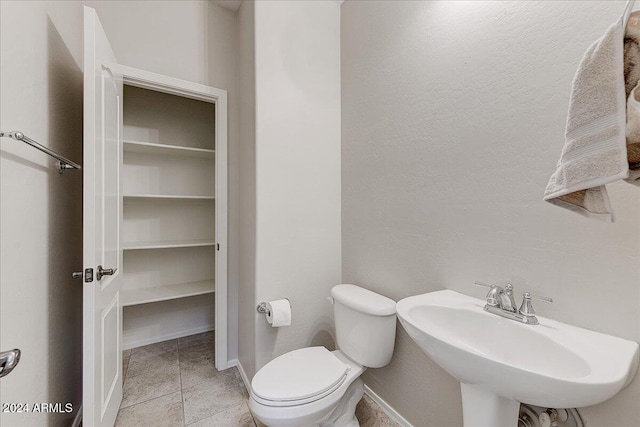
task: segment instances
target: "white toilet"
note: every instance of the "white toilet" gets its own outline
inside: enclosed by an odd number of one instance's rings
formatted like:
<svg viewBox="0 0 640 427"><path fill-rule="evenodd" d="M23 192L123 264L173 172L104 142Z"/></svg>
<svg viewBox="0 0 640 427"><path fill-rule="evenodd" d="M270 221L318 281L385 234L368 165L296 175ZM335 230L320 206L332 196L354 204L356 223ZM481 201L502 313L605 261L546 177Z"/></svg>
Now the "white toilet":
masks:
<svg viewBox="0 0 640 427"><path fill-rule="evenodd" d="M324 347L311 347L295 350L275 358L256 373L251 383L249 406L254 416L269 427L295 427L312 426L359 427L355 414L355 408L363 394L363 382L359 377L367 367L378 368L390 363L394 347L396 318L395 301L352 284L342 284L332 288L331 294L334 305L334 315L338 350L331 352Z"/></svg>

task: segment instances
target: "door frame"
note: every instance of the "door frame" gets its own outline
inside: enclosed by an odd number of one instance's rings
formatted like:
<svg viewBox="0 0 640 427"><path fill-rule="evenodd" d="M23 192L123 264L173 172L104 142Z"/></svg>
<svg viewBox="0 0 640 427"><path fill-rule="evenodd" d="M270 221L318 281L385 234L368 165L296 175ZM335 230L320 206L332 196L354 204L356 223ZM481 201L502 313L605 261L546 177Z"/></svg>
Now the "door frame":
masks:
<svg viewBox="0 0 640 427"><path fill-rule="evenodd" d="M212 103L216 104L215 113L215 228L217 249L215 259L215 365L217 370L223 370L230 367L228 356L228 324L227 320L228 304L227 256L228 228L228 190L227 151L228 147L227 98L227 90L220 89L118 64L111 64L110 69L123 78L123 84Z"/></svg>

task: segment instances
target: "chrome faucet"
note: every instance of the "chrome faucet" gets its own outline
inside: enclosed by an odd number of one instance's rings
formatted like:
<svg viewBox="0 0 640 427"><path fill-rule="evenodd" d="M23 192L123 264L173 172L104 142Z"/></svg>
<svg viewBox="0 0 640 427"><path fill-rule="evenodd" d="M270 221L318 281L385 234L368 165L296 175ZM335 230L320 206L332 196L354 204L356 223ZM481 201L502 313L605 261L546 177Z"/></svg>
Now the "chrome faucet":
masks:
<svg viewBox="0 0 640 427"><path fill-rule="evenodd" d="M516 309L516 304L513 295L513 286L507 283L503 289L501 286L488 284L476 281L474 285L491 288L486 296L486 303L484 310L490 313L494 314L529 325L535 325L540 324L535 314L531 300L533 298L549 303L553 302L552 298L535 296L526 291L523 295L523 300L519 309Z"/></svg>

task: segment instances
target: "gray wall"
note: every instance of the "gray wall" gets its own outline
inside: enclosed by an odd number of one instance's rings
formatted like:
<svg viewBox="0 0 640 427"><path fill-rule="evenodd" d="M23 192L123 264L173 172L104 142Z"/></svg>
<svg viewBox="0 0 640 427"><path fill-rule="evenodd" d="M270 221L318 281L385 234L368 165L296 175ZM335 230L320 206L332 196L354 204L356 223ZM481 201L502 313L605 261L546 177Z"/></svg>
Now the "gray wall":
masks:
<svg viewBox="0 0 640 427"><path fill-rule="evenodd" d="M289 297L292 307L292 326L273 328L251 307L256 320L256 369L260 368L275 357L292 350L311 345L332 345L332 307L327 301L332 286L339 284L341 279L340 140L340 4L332 1L259 1L255 3L256 136L256 299L260 302Z"/></svg>
<svg viewBox="0 0 640 427"><path fill-rule="evenodd" d="M0 382L0 402L51 402L72 403L74 413L0 413L0 426L69 426L80 407L82 396L82 282L71 278L71 271L82 269L82 172L70 170L59 176L53 159L24 144L2 137L0 147L0 350L20 348L23 353L19 366ZM2 2L0 9L0 130L18 130L76 162L82 162L82 4L74 2Z"/></svg>
<svg viewBox="0 0 640 427"><path fill-rule="evenodd" d="M543 316L636 341L640 340L639 225L640 191L624 182L609 187L618 222L611 225L589 220L541 201L543 191L562 149L570 84L582 54L622 12L625 2L452 2L346 1L342 6L341 28L342 88L342 212L343 281L359 284L396 299L445 288L482 298L484 290L473 286L474 279L489 282L512 281L519 293L524 290L554 298L554 305L535 305ZM366 372L365 382L415 426L437 427L462 425L459 385L421 353L400 327L394 359L388 367ZM590 426L633 426L640 417L640 381L636 379L626 390L604 404L580 410Z"/></svg>
<svg viewBox="0 0 640 427"><path fill-rule="evenodd" d="M247 381L267 362L286 352L311 345L333 346L331 306L325 301L332 286L339 283L341 274L340 159L340 4L335 2L317 1L296 2L278 1L260 2L244 1L239 12L240 31L241 145L241 273L239 311L239 359ZM289 297L292 307L292 325L273 329L255 309L257 302Z"/></svg>
<svg viewBox="0 0 640 427"><path fill-rule="evenodd" d="M239 33L239 76L241 124L240 129L240 202L240 228L239 241L240 247L238 315L238 349L239 361L250 380L255 372L255 325L256 319L254 307L256 303L255 292L256 227L256 168L255 89L255 10L253 1L244 1L238 11Z"/></svg>

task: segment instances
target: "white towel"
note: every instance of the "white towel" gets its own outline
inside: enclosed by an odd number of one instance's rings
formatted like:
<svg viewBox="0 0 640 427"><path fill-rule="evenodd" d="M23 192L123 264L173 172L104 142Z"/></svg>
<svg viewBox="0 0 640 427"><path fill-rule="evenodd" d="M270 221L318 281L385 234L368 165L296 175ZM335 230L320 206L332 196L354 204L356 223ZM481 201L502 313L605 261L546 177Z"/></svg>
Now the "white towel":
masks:
<svg viewBox="0 0 640 427"><path fill-rule="evenodd" d="M629 175L626 181L635 185L640 186L640 83L631 92L627 104L627 122L626 127L627 149L627 155L629 167Z"/></svg>
<svg viewBox="0 0 640 427"><path fill-rule="evenodd" d="M626 98L623 68L623 47L624 29L633 3L629 2L624 14L616 23L612 24L604 35L588 48L582 59L573 81L565 137L565 144L560 158L545 190L544 200L586 216L612 222L614 218L605 185L628 177L629 169L627 159L625 131L626 119Z"/></svg>

